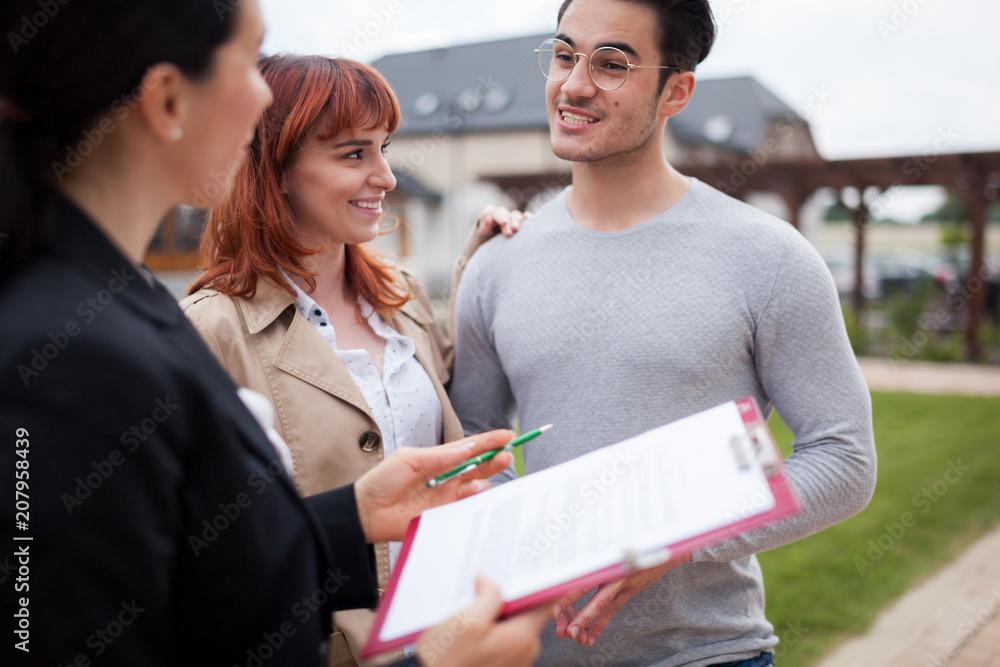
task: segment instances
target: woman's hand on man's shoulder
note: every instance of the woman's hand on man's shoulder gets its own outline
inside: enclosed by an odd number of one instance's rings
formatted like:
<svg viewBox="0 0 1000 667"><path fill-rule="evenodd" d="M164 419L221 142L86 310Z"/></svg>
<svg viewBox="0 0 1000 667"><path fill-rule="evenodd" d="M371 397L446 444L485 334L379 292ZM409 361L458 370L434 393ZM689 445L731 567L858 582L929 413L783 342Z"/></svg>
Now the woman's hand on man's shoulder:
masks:
<svg viewBox="0 0 1000 667"><path fill-rule="evenodd" d="M502 206L487 205L477 218L477 230L480 235L489 238L501 233L507 237L511 237L519 230L521 225L531 215L518 210L511 210Z"/></svg>

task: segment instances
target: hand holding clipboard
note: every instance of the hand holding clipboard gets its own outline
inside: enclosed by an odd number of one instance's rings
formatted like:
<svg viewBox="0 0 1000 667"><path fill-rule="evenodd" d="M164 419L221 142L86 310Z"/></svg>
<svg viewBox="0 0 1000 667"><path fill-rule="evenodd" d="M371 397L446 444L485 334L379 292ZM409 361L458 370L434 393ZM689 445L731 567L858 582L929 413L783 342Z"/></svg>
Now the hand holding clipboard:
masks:
<svg viewBox="0 0 1000 667"><path fill-rule="evenodd" d="M517 480L464 501L429 511L412 523L362 658L410 643L421 631L471 603L477 574L483 573L499 584L504 600L503 614L512 614L571 593L620 579L637 570L663 563L672 554L687 553L797 512L799 506L784 475L780 455L756 403L750 398L727 403Z"/></svg>

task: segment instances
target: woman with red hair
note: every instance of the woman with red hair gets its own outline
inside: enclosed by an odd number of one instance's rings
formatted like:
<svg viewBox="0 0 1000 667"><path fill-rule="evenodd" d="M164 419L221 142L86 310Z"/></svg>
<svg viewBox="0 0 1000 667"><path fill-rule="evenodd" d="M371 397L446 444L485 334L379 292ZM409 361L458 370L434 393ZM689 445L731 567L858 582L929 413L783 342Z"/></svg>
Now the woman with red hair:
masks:
<svg viewBox="0 0 1000 667"><path fill-rule="evenodd" d="M291 448L297 485L307 497L352 482L402 446L433 446L463 437L462 427L446 395L452 354L450 341L435 323L429 302L420 285L410 276L392 267L362 245L378 237L385 195L396 183L384 152L401 119L398 101L385 79L375 69L355 61L314 56L277 55L260 62L261 73L273 91L274 103L264 114L227 201L213 210L200 247L205 271L180 305L237 383L267 396L275 408L274 426ZM368 610L337 612L330 664L350 664L351 654L358 654L374 616ZM499 227L511 235L523 216L495 210L480 221L480 243ZM382 543L375 548L379 579L384 588L399 545Z"/></svg>

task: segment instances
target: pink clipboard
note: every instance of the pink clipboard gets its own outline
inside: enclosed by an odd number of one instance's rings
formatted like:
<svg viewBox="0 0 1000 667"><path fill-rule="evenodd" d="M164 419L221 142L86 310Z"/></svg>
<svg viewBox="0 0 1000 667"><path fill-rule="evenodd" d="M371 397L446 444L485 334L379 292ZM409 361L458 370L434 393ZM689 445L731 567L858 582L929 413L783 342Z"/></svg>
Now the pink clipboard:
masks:
<svg viewBox="0 0 1000 667"><path fill-rule="evenodd" d="M762 466L775 501L774 506L769 510L755 514L674 544L664 545L671 553L685 553L716 544L737 535L797 513L801 507L783 470L783 458L754 398L748 397L735 402L745 425L756 455ZM556 599L575 590L592 588L621 578L641 568L623 558L623 562L557 584L551 587L505 603L500 617L506 617ZM401 574L420 523L419 516L409 526L401 552L391 576L389 584L377 608L373 625L361 655L362 660L415 642L422 631L384 641L379 637Z"/></svg>

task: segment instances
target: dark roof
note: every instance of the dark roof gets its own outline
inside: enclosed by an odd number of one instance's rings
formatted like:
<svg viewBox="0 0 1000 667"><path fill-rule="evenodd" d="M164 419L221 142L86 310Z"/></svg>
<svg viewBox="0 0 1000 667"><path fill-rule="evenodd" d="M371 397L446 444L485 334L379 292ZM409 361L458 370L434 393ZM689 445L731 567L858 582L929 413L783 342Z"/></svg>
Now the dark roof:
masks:
<svg viewBox="0 0 1000 667"><path fill-rule="evenodd" d="M393 172L397 182L394 192L399 195L403 195L413 197L417 197L431 204L439 204L442 198L441 194L431 189L411 174L405 169L399 169Z"/></svg>
<svg viewBox="0 0 1000 667"><path fill-rule="evenodd" d="M409 134L431 134L438 130L454 133L547 127L544 93L544 79L538 69L534 49L551 34L526 37L385 56L372 64L389 80L401 103L404 122L401 132Z"/></svg>
<svg viewBox="0 0 1000 667"><path fill-rule="evenodd" d="M544 93L544 80L538 69L534 50L549 34L531 36L384 56L372 64L388 78L400 101L404 121L399 134L426 135L439 131L448 133L481 132L522 129L544 129L548 127ZM674 134L682 144L719 145L745 153L759 146L772 121L781 118L800 119L793 110L750 76L698 81L695 93L687 108L670 121Z"/></svg>
<svg viewBox="0 0 1000 667"><path fill-rule="evenodd" d="M800 123L805 122L795 111L750 76L728 78L698 80L695 91L685 109L669 121L673 129L675 137L681 142L710 145L723 145L731 149L743 152L749 152L761 145L772 121L783 119Z"/></svg>

